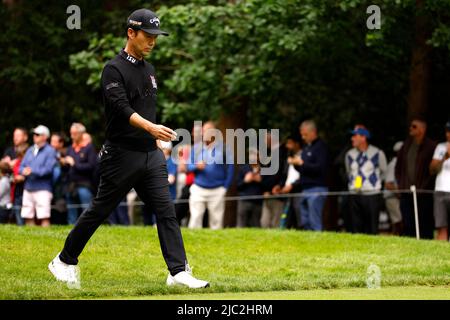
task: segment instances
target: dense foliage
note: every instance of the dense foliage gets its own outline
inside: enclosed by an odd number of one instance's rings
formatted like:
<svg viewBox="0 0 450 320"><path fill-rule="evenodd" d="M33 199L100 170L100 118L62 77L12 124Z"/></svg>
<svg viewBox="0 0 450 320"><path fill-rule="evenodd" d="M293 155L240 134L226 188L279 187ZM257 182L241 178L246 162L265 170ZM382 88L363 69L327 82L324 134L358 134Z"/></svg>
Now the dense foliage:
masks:
<svg viewBox="0 0 450 320"><path fill-rule="evenodd" d="M156 66L159 82L159 119L174 127L190 127L192 120L235 116L239 126L282 128L285 135L304 118L315 117L321 126L323 134L336 153L348 139L348 131L355 122L365 122L375 134L375 142L388 149L396 140L404 137L407 119L410 88L411 57L415 46L417 18L427 21L427 45L432 49L428 58L432 66L427 113L432 125L432 133L438 136L440 128L448 115L449 84L450 2L445 0L427 1L420 8L414 0L377 0L382 12L381 30L370 30L365 26L369 15L365 11L372 1L356 0L249 0L244 1L167 1L150 5L160 16L163 28L172 34L168 37L159 37L157 50L148 58ZM102 67L125 43L125 18L132 9L142 6L145 1L98 1L95 5L88 1L78 1L82 11L82 31L70 31L65 28L65 3L50 0L43 11L40 5L24 2L10 8L2 7L1 20L5 31L0 40L5 51L0 59L1 107L8 116L1 119L2 127L9 130L16 125L32 126L40 122L46 123L54 130L66 129L72 120L84 121L98 139L102 139L102 110L99 89L99 79Z"/></svg>

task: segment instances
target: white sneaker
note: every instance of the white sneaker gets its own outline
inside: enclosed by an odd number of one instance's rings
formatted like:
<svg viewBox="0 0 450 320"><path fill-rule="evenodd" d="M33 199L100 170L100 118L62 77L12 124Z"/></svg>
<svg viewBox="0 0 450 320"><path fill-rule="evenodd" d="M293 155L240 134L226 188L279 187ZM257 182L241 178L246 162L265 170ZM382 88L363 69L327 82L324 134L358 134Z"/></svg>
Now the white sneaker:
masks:
<svg viewBox="0 0 450 320"><path fill-rule="evenodd" d="M189 265L186 265L186 271L183 271L178 273L174 276L173 276L169 274L166 282L167 286L171 286L182 285L195 289L200 288L205 288L210 286L209 282L197 279L192 275L192 271L189 267Z"/></svg>
<svg viewBox="0 0 450 320"><path fill-rule="evenodd" d="M50 271L58 281L67 282L69 286L75 288L79 287L80 281L80 275L79 268L75 265L69 265L63 262L59 258L59 252L58 255L49 263L48 267Z"/></svg>

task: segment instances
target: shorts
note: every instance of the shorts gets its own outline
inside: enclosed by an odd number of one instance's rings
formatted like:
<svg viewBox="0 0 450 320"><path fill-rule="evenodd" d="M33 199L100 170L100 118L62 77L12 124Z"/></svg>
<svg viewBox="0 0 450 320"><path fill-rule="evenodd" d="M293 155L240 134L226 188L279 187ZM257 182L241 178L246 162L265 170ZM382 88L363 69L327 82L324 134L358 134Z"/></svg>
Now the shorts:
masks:
<svg viewBox="0 0 450 320"><path fill-rule="evenodd" d="M450 212L450 193L448 192L439 192L439 191L434 194L434 209L435 227L438 228L443 228L448 227L448 220Z"/></svg>
<svg viewBox="0 0 450 320"><path fill-rule="evenodd" d="M49 219L51 215L51 203L53 196L51 192L46 190L34 191L30 191L24 190L23 197L21 213L21 217L25 219L34 219L36 213L37 219Z"/></svg>

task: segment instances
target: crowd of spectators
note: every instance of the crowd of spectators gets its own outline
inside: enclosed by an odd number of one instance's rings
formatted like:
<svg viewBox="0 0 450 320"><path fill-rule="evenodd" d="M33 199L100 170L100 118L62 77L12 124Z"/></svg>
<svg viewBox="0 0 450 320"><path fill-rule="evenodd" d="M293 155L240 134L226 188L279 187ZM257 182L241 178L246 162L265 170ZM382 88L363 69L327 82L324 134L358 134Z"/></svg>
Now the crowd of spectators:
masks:
<svg viewBox="0 0 450 320"><path fill-rule="evenodd" d="M275 143L270 132L265 136L269 157L278 153L280 164L276 174L263 175L260 170L271 163L261 163L258 149L248 149L248 164L233 165L233 150L214 134L216 128L212 121L205 122L202 128L193 127L193 144L179 147L176 162L172 156L172 143L160 143L167 162L169 191L174 202L179 224L189 228L200 228L208 226L212 229L223 229L227 194L238 195L235 227L292 228L315 231L324 231L324 212L329 198L331 161L327 145L319 136L319 131L314 121L307 120L281 143ZM390 232L396 235L416 237L416 224L414 200L411 187L416 186L420 238L448 240L448 222L450 210L450 120L445 127L445 142L438 144L427 137L427 122L420 118L411 120L408 138L393 145L393 157L388 160L384 151L372 144L371 133L364 124L356 124L350 131L351 147L343 153L342 167L347 185L345 194L340 194L342 230L353 233L379 234L380 211L386 211L390 222ZM33 144L29 145L28 129L18 127L13 131L13 146L6 149L0 162L0 222L7 223L48 226L52 224L74 224L95 195L99 179L97 151L84 125L80 123L73 123L70 128L70 142L64 133L51 133L47 127L40 125L31 130ZM145 205L136 207L137 193L133 189L104 223L126 225L139 223L140 218L145 225L155 225L154 214Z"/></svg>

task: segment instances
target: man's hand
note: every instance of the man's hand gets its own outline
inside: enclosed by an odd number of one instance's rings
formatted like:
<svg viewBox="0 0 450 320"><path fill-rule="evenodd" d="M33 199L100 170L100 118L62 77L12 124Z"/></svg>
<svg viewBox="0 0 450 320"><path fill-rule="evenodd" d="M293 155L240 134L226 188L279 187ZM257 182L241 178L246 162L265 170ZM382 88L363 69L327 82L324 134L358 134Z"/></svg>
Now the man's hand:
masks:
<svg viewBox="0 0 450 320"><path fill-rule="evenodd" d="M245 176L244 178L244 182L247 183L249 183L253 181L253 174L252 172L248 172Z"/></svg>
<svg viewBox="0 0 450 320"><path fill-rule="evenodd" d="M9 156L5 156L4 158L0 160L0 162L5 163L12 169L13 168L15 163L18 160L11 160L11 159Z"/></svg>
<svg viewBox="0 0 450 320"><path fill-rule="evenodd" d="M275 195L280 193L281 191L281 186L279 185L277 185L273 187L272 190L272 194L276 194Z"/></svg>
<svg viewBox="0 0 450 320"><path fill-rule="evenodd" d="M3 157L0 161L0 162L4 162L9 163L11 162L11 157L10 156L7 156Z"/></svg>
<svg viewBox="0 0 450 320"><path fill-rule="evenodd" d="M283 194L287 194L291 192L293 188L293 186L291 185L286 185L281 189L280 193Z"/></svg>
<svg viewBox="0 0 450 320"><path fill-rule="evenodd" d="M169 128L162 125L155 124L147 120L141 116L136 112L130 116L129 121L130 124L135 127L140 128L148 132L155 138L163 141L168 142L172 140L175 140L177 136L176 132Z"/></svg>
<svg viewBox="0 0 450 320"><path fill-rule="evenodd" d="M156 139L158 139L167 142L171 141L176 139L177 135L176 132L169 128L162 125L154 124L153 124L149 126L149 128L148 132Z"/></svg>
<svg viewBox="0 0 450 320"><path fill-rule="evenodd" d="M25 178L23 175L15 175L13 179L14 183L20 183L24 182Z"/></svg>
<svg viewBox="0 0 450 320"><path fill-rule="evenodd" d="M397 190L396 185L394 183L390 182L386 182L385 184L385 188L388 190L393 191Z"/></svg>
<svg viewBox="0 0 450 320"><path fill-rule="evenodd" d="M200 170L201 171L205 169L206 165L206 163L202 161L198 162L196 166L197 170Z"/></svg>
<svg viewBox="0 0 450 320"><path fill-rule="evenodd" d="M32 169L29 167L25 167L22 172L22 175L26 177L30 175L32 173Z"/></svg>
<svg viewBox="0 0 450 320"><path fill-rule="evenodd" d="M253 173L253 181L257 182L261 182L262 180L261 174L259 172L257 173Z"/></svg>
<svg viewBox="0 0 450 320"><path fill-rule="evenodd" d="M301 158L300 156L295 156L293 157L288 157L288 163L293 165L300 166L304 164L304 162Z"/></svg>
<svg viewBox="0 0 450 320"><path fill-rule="evenodd" d="M73 157L69 156L66 156L64 162L69 165L73 167L75 165L75 161Z"/></svg>

